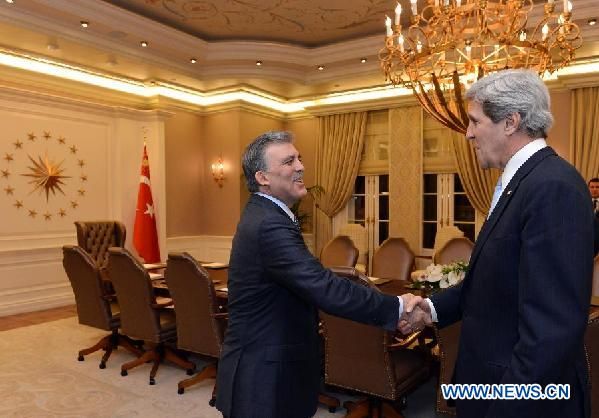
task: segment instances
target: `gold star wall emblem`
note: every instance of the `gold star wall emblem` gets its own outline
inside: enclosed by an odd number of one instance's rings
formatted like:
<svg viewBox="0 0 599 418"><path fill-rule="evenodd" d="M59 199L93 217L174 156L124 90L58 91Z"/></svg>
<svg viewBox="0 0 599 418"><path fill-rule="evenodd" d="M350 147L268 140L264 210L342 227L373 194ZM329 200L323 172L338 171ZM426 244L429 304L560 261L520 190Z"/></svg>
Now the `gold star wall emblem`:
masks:
<svg viewBox="0 0 599 418"><path fill-rule="evenodd" d="M36 161L30 156L28 156L33 165L28 167L31 173L27 174L22 174L22 176L30 177L34 178L29 183L34 185L33 191L39 190L40 192L45 191L46 197L46 201L48 201L50 191L55 196L58 189L63 195L65 194L61 187L64 185L63 179L70 178L70 176L65 176L61 174L65 171L61 166L63 162L56 164L45 156L43 160L38 155L38 161Z"/></svg>
<svg viewBox="0 0 599 418"><path fill-rule="evenodd" d="M83 170L87 165L84 159L79 159L79 149L63 135L52 135L50 130L43 130L39 138L34 131L15 137L12 143L14 152L0 152L0 182L5 183L0 186L0 198L3 190L8 198L12 200L7 203L24 213L32 220L37 217L41 220L49 221L67 217L69 210L75 210L80 206L79 200L85 197L88 176ZM43 207L33 207L36 203L29 203L25 193L31 194L37 191L40 196L45 194L47 206ZM30 190L21 191L24 183L11 184L14 174L29 178L26 183L31 185ZM68 195L59 206L50 206L50 196ZM57 151L67 157L59 163L60 158L54 159L52 154ZM41 147L47 148L45 155L34 151ZM20 152L35 150L30 154ZM57 141L47 142L53 138ZM24 158L26 154L30 163ZM42 138L47 141L36 141ZM66 179L77 179L71 182Z"/></svg>

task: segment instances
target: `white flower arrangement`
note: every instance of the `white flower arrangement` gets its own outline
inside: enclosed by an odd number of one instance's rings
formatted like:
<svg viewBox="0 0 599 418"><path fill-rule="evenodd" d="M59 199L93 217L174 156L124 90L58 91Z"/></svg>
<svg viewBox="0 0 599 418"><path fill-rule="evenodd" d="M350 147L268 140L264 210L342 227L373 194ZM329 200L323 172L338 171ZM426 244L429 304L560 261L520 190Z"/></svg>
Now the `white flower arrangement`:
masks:
<svg viewBox="0 0 599 418"><path fill-rule="evenodd" d="M421 274L414 277L415 282L414 287L418 288L437 289L444 289L457 284L462 281L468 268L468 263L462 261L458 261L447 265L435 264L430 264Z"/></svg>

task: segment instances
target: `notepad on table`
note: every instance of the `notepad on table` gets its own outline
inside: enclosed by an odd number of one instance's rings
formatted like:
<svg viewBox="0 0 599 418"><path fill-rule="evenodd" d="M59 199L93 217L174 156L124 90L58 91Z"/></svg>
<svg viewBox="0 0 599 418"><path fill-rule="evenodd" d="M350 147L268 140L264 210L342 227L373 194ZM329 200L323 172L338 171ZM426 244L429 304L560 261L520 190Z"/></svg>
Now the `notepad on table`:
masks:
<svg viewBox="0 0 599 418"><path fill-rule="evenodd" d="M147 270L152 270L156 269L165 268L166 267L166 263L146 263L142 266Z"/></svg>
<svg viewBox="0 0 599 418"><path fill-rule="evenodd" d="M388 282L392 280L387 278L368 277L370 281L374 283L376 285L380 285Z"/></svg>
<svg viewBox="0 0 599 418"><path fill-rule="evenodd" d="M159 273L155 273L149 272L149 275L151 280L155 280L164 278L164 275Z"/></svg>
<svg viewBox="0 0 599 418"><path fill-rule="evenodd" d="M228 268L228 264L226 263L214 262L210 262L208 263L201 263L202 267L212 269L217 269Z"/></svg>
<svg viewBox="0 0 599 418"><path fill-rule="evenodd" d="M223 288L218 288L217 291L226 292L228 292L228 287L221 287Z"/></svg>

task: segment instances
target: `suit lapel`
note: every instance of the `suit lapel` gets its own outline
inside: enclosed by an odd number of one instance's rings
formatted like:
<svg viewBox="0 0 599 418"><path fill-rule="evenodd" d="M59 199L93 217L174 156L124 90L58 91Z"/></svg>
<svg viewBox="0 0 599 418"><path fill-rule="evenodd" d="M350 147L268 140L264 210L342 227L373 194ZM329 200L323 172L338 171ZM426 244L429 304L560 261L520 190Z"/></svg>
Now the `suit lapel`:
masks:
<svg viewBox="0 0 599 418"><path fill-rule="evenodd" d="M256 194L252 194L250 198L250 202L258 205L278 212L284 215L295 228L296 230L300 231L299 225L291 219L287 213L279 206L274 202L262 196Z"/></svg>
<svg viewBox="0 0 599 418"><path fill-rule="evenodd" d="M550 156L556 155L555 151L550 147L545 147L534 154L519 168L503 192L490 217L485 222L482 227L475 244L469 265L473 267L480 253L491 233L515 194L522 180L531 173L531 172L541 161Z"/></svg>

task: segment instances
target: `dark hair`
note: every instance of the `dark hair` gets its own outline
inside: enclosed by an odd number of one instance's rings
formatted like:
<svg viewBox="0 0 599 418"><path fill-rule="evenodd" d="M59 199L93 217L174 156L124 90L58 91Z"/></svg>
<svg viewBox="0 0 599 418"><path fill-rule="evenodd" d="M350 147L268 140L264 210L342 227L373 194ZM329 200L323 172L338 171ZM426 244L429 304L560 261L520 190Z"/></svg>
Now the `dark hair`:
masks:
<svg viewBox="0 0 599 418"><path fill-rule="evenodd" d="M590 183L592 183L599 182L599 178L597 177L593 177L595 178L591 178L588 182L587 184L590 185Z"/></svg>
<svg viewBox="0 0 599 418"><path fill-rule="evenodd" d="M553 124L553 119L550 109L550 97L547 88L537 73L530 70L516 69L502 70L484 77L473 84L466 94L467 99L472 100L480 104L486 116L496 123L514 113L519 113L521 117L521 123L517 130L525 132L531 138L547 138L547 133Z"/></svg>
<svg viewBox="0 0 599 418"><path fill-rule="evenodd" d="M255 178L255 173L259 171L266 171L268 167L265 160L265 151L268 146L272 144L287 143L292 143L294 140L293 133L286 131L269 131L259 136L250 143L246 148L242 157L242 166L248 190L252 193L259 191L259 185Z"/></svg>

